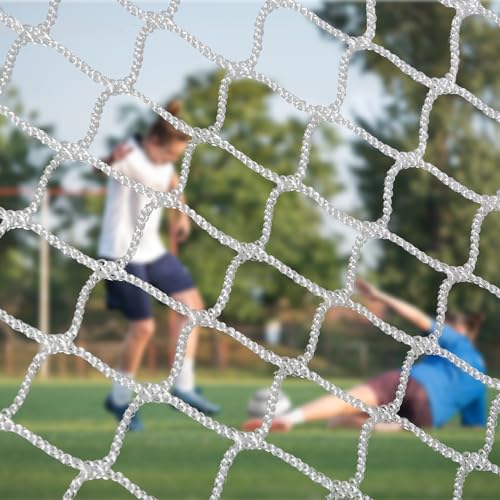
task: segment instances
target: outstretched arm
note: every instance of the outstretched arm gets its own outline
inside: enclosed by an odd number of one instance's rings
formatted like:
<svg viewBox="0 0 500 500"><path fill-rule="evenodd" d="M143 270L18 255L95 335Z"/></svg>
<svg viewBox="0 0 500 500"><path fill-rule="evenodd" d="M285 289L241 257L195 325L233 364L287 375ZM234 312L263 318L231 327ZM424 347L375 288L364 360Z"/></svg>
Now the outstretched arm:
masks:
<svg viewBox="0 0 500 500"><path fill-rule="evenodd" d="M424 312L418 308L408 303L389 294L385 293L361 279L356 280L356 288L363 296L369 299L379 301L385 304L395 312L418 327L419 329L427 332L431 329L432 323L432 319Z"/></svg>

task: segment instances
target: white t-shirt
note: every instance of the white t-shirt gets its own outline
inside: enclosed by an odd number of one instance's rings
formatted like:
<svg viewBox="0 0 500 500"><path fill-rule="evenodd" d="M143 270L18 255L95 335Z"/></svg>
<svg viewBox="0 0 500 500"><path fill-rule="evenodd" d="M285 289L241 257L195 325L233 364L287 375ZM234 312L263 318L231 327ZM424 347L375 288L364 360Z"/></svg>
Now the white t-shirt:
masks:
<svg viewBox="0 0 500 500"><path fill-rule="evenodd" d="M149 201L148 197L135 192L112 178L108 178L106 201L98 248L99 256L114 259L121 258L126 252L130 244L137 220L142 210ZM133 149L121 160L113 163L112 167L136 181L140 182L146 186L159 191L168 191L174 172L173 163L157 164L152 163L142 148L135 139L131 139L127 142ZM151 213L144 229L141 240L131 262L142 263L150 263L168 251L160 238L160 226L163 209L159 207Z"/></svg>

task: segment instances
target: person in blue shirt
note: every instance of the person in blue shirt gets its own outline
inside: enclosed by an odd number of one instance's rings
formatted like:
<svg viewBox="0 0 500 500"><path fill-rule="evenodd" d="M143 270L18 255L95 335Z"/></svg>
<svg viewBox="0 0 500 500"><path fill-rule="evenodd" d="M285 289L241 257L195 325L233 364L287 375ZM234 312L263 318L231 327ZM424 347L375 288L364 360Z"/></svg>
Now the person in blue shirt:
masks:
<svg viewBox="0 0 500 500"><path fill-rule="evenodd" d="M433 355L425 355L417 360L411 370L405 395L398 414L420 427L441 427L459 413L462 426L482 426L486 424L487 391L486 386L441 356ZM274 419L271 427L271 431L288 431L297 424L319 420L329 420L331 426L360 426L368 419L367 415L340 399L332 395L326 395ZM480 314L447 314L438 342L440 346L462 359L481 372L485 373L484 358L474 345L482 318ZM412 323L425 333L430 334L435 326L435 321L425 313L416 307L381 291L362 280L357 280L356 285L360 294L373 301L379 301L399 315ZM394 400L402 371L396 369L381 374L351 389L348 393L372 407L387 404ZM243 424L244 430L251 431L261 426L263 419L251 419ZM401 427L396 423L376 424L380 430L397 430Z"/></svg>

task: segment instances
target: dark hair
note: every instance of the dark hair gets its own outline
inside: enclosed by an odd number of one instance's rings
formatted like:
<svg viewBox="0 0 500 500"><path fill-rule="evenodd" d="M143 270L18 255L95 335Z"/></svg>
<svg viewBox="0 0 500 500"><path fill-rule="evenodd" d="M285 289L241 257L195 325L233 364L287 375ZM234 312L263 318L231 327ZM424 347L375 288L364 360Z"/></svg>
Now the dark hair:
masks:
<svg viewBox="0 0 500 500"><path fill-rule="evenodd" d="M152 139L159 144L166 144L173 140L186 141L190 139L189 135L177 129L171 124L158 115L157 120L152 125L146 135L148 139ZM165 110L177 117L182 107L181 101L176 99L168 102L165 106Z"/></svg>
<svg viewBox="0 0 500 500"><path fill-rule="evenodd" d="M483 313L477 312L463 313L451 312L447 312L445 316L445 321L452 324L458 322L463 323L466 327L467 331L467 335L473 339L477 337L479 330L480 326L484 319Z"/></svg>

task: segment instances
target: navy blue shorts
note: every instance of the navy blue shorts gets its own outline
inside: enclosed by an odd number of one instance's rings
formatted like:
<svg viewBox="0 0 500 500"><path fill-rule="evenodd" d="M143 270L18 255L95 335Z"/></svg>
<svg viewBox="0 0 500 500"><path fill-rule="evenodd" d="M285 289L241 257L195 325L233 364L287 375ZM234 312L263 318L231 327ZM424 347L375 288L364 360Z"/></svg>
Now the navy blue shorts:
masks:
<svg viewBox="0 0 500 500"><path fill-rule="evenodd" d="M177 257L169 253L166 253L151 263L130 263L125 267L126 271L138 277L154 286L163 292L171 295L175 293L190 289L195 286L190 273ZM121 281L106 281L106 299L108 308L120 310L129 320L147 319L153 317L152 306L152 297L141 289L127 282Z"/></svg>

